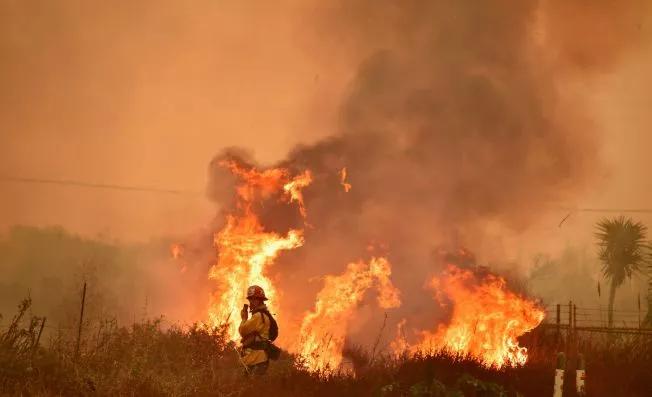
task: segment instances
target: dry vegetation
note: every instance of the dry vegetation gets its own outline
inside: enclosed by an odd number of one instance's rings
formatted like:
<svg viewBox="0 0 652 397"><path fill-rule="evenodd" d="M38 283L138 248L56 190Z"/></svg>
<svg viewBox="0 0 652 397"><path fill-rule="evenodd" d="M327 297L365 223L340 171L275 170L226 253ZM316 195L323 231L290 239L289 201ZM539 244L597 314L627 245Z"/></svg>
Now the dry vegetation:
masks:
<svg viewBox="0 0 652 397"><path fill-rule="evenodd" d="M345 355L349 365L356 369L356 378L339 375L321 377L295 368L292 356L286 355L272 366L264 379L245 379L235 352L220 330L207 330L200 327L175 327L160 319L131 321L129 315L115 321L106 313L119 312L115 295L122 296L122 301L137 300L136 294L116 281L117 276L108 271L136 279L140 250L75 238L62 231L19 228L0 241L5 281L0 280L0 311L4 316L0 323L0 395L192 396L196 395L235 396L347 396L518 396L551 396L556 351L565 349L564 337L558 340L553 333L540 328L522 338L522 343L530 348L530 359L525 367L498 371L486 369L469 359L441 354L395 358L369 353L362 347L348 347ZM652 395L652 338L616 337L580 335L579 348L587 358L587 389L591 397L621 396L634 397ZM80 292L76 269L68 264L82 263L88 251L108 266L97 268L89 293L79 356L75 358ZM43 315L48 315L45 330L38 344L36 343ZM19 296L31 288L31 298L19 303ZM47 278L54 289L48 289L39 278ZM106 310L98 310L97 301L107 302ZM158 245L153 251L163 251Z"/></svg>
<svg viewBox="0 0 652 397"><path fill-rule="evenodd" d="M244 376L232 346L226 343L223 332L206 330L196 326L183 329L173 327L164 329L160 320L145 321L126 327L119 326L113 321L106 321L86 330L79 356L75 357L75 332L58 331L36 345L41 319L29 315L30 300L26 299L20 305L17 313L0 335L0 388L5 395L187 396L200 395L249 396L270 395L293 396L520 396L547 396L551 394L555 353L562 346L553 335L540 329L528 335L524 343L531 347L531 359L525 367L499 370L486 369L470 359L441 353L394 358L384 356L372 358L361 348L348 348L346 356L358 373L356 377L337 374L321 377L295 368L292 357L287 355L273 364L267 376L259 379L249 379ZM646 339L592 338L581 339L579 346L587 357L587 388L590 396L649 396L652 373L652 344Z"/></svg>

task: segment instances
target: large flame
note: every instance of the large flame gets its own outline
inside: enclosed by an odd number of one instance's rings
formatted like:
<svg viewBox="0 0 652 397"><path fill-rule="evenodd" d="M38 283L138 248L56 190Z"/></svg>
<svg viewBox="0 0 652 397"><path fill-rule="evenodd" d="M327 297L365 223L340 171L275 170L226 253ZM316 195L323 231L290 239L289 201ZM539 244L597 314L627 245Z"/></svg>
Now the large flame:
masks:
<svg viewBox="0 0 652 397"><path fill-rule="evenodd" d="M255 201L278 195L286 200L298 203L301 214L305 216L301 189L309 185L311 181L311 175L308 171L295 177L291 178L288 170L277 168L260 171L254 168L246 168L232 161L223 161L221 165L228 168L240 181L237 190L237 213L228 215L224 228L215 235L214 242L218 252L218 262L210 268L209 277L217 283L217 287L211 298L209 309L209 319L212 326L227 326L229 335L232 340L238 340L237 319L239 305L246 300L245 292L249 285L258 285L263 288L270 301L268 306L271 312L275 312L277 291L265 272L282 250L290 250L303 245L303 229L292 229L284 236L274 232L266 231L252 208Z"/></svg>
<svg viewBox="0 0 652 397"><path fill-rule="evenodd" d="M209 317L211 326L226 326L231 340L238 340L237 321L239 306L244 301L247 287L254 284L262 287L268 296L270 311L275 312L278 308L277 290L266 272L281 251L294 249L304 244L303 229L291 229L284 235L266 230L255 212L255 205L273 197L297 205L301 215L306 218L302 190L313 181L309 170L292 177L287 169L277 168L262 170L245 166L233 161L222 161L221 165L229 169L238 179L236 209L226 217L225 226L215 235L214 242L218 252L218 262L211 267L209 276L217 285L210 302ZM487 366L498 367L523 364L527 361L527 350L519 345L517 338L535 327L543 320L544 312L536 303L508 290L505 280L497 276L465 270L451 264L441 276L433 278L429 284L441 302L450 305L450 320L433 331L421 331L419 343L409 344L405 335L407 321L400 321L398 335L392 346L397 350L404 351L444 350L475 357ZM400 305L399 292L390 281L391 265L384 257L374 257L368 262L361 261L350 263L343 274L325 276L323 289L318 293L313 310L305 314L301 324L297 352L300 365L312 372L325 373L342 369L342 353L349 324L354 318L356 309L368 290L376 289L378 305L382 308L393 308ZM341 169L341 183L347 192L351 187L346 181L346 169ZM172 246L172 254L177 258L183 255L183 246Z"/></svg>
<svg viewBox="0 0 652 397"><path fill-rule="evenodd" d="M421 332L421 340L418 344L410 346L411 351L421 351L444 350L457 354L470 355L489 367L497 367L523 365L527 360L527 348L519 346L517 338L540 324L544 317L544 310L535 302L510 291L507 287L504 279L491 274L479 275L469 270L462 269L450 264L442 276L433 278L429 284L438 299L450 301L451 317L447 324L441 324L435 332L427 331ZM399 338L394 346L405 347L404 339Z"/></svg>
<svg viewBox="0 0 652 397"><path fill-rule="evenodd" d="M361 301L366 291L373 287L377 288L377 300L380 308L393 308L400 305L399 291L394 287L389 278L391 271L390 263L384 258L372 258L369 263L361 262L350 263L343 274L335 276L331 275L325 276L323 289L318 293L314 310L306 314L303 320L300 333L299 361L302 366L310 371L323 373L337 370L342 362L342 350L344 346L348 323L355 314L356 307Z"/></svg>

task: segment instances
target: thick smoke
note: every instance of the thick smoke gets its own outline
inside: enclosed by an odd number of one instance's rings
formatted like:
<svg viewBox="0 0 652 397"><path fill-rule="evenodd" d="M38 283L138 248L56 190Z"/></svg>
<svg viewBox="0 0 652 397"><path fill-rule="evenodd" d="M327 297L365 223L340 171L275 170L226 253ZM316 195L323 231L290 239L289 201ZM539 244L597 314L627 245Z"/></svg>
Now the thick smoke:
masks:
<svg viewBox="0 0 652 397"><path fill-rule="evenodd" d="M463 245L478 251L484 235L493 227L513 234L525 231L546 209L566 202L590 183L599 170L597 133L582 105L564 102L561 84L578 70L588 72L608 69L634 43L632 27L643 2L630 2L618 8L614 2L570 2L573 6L561 7L554 2L501 1L483 2L443 1L341 1L316 28L341 43L342 53L350 50L366 55L349 86L347 98L341 103L338 133L322 141L293 149L280 165L299 171L310 168L315 174L315 183L304 192L310 225L305 247L285 257L277 268L286 295L298 294L296 280L342 271L347 262L364 255L369 244L389 253L397 285L403 291L419 291L435 267L435 249ZM421 294L405 294L403 310L407 316L425 310ZM289 215L268 207L266 224L280 228L287 227ZM352 190L346 194L338 184L340 168L347 167ZM219 191L233 182L213 174L210 191ZM598 45L596 38L604 27L614 31L605 47ZM583 15L578 26L568 22L575 15ZM480 252L488 257L497 252Z"/></svg>

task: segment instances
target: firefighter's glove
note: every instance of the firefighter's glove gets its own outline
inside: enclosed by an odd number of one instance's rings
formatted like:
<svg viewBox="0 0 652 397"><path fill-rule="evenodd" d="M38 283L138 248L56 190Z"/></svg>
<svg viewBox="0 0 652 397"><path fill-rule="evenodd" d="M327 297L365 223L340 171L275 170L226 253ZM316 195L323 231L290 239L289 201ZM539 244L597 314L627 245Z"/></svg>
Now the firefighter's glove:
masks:
<svg viewBox="0 0 652 397"><path fill-rule="evenodd" d="M245 307L244 306L240 313L242 322L243 321L246 321L248 318L248 309Z"/></svg>

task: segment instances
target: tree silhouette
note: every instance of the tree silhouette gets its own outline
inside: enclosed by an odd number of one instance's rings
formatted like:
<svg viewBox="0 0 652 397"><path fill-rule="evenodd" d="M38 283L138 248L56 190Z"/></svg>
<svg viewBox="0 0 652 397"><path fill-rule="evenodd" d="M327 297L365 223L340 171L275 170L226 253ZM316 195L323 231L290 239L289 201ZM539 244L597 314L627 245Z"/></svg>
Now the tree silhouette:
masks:
<svg viewBox="0 0 652 397"><path fill-rule="evenodd" d="M647 279L648 283L647 296L647 313L645 318L643 322L643 327L652 327L652 252L649 252L648 256L647 271ZM639 308L640 306L640 297L639 299Z"/></svg>
<svg viewBox="0 0 652 397"><path fill-rule="evenodd" d="M649 247L646 243L647 227L639 222L635 222L628 218L621 216L614 219L603 219L596 224L597 231L595 235L598 240L599 252L599 257L602 263L602 271L605 278L610 281L610 287L608 311L608 326L613 327L613 310L616 291L619 286L647 263L647 251Z"/></svg>

